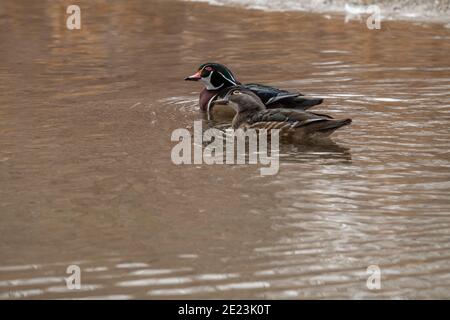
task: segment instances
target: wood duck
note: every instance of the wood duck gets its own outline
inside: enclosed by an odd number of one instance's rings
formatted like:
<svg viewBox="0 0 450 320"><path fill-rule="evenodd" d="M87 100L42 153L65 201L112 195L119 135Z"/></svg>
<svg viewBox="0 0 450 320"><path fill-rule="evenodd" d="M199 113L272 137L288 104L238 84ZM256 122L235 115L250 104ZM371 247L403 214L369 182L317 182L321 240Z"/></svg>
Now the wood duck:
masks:
<svg viewBox="0 0 450 320"><path fill-rule="evenodd" d="M233 108L236 112L232 122L232 127L235 129L243 128L266 129L280 129L280 136L288 136L301 139L316 137L321 138L327 137L340 128L351 123L352 119L346 119L338 120L326 115L295 109L281 108L267 109L259 96L249 89L243 86L233 86L224 97L214 102L219 105L228 105Z"/></svg>
<svg viewBox="0 0 450 320"><path fill-rule="evenodd" d="M311 107L322 103L324 99L314 99L306 98L300 93L294 93L264 85L253 83L243 85L238 81L230 70L226 66L216 63L205 63L200 66L195 74L185 78L188 81L198 81L202 82L205 88L200 92L199 101L200 109L209 113L216 108L214 102L216 99L220 99L228 93L230 87L238 85L242 86L250 90L257 95L268 109L277 108L284 108L302 110L306 110Z"/></svg>

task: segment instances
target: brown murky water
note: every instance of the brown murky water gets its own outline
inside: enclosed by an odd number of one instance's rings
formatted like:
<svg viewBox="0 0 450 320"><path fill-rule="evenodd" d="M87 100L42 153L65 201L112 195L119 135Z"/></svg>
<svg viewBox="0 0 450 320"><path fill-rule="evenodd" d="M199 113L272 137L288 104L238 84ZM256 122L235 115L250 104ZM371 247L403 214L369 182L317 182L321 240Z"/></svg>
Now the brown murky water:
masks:
<svg viewBox="0 0 450 320"><path fill-rule="evenodd" d="M363 22L344 23L344 17L299 13L270 13L171 1L78 1L82 11L82 31L70 31L65 28L65 10L70 1L2 1L0 8L0 290L0 298L302 298L450 298L450 30L440 25L383 21L381 30L368 30ZM211 60L228 64L241 81L266 83L327 98L317 110L339 117L353 117L354 123L334 135L335 146L282 145L279 175L260 177L257 165L175 166L170 160L172 130L192 127L193 121L201 118L197 105L198 85L181 81L201 63ZM66 268L74 263L81 267L82 290L67 290L65 284ZM382 274L381 291L367 290L367 266L379 265Z"/></svg>

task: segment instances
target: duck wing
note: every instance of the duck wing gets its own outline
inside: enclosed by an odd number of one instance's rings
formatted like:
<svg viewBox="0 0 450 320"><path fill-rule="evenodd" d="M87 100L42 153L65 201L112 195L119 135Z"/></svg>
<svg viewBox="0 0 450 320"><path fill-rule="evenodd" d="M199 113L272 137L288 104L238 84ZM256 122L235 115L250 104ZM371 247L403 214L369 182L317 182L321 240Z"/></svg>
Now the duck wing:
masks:
<svg viewBox="0 0 450 320"><path fill-rule="evenodd" d="M296 130L301 129L305 134L322 133L329 135L337 129L343 126L351 123L351 119L338 120L326 115L289 109L269 109L257 112L249 117L246 122L248 127L251 128L267 129Z"/></svg>
<svg viewBox="0 0 450 320"><path fill-rule="evenodd" d="M310 98L306 98L300 93L294 93L284 90L269 86L254 83L250 83L245 85L246 88L257 94L266 106L268 108L287 108L301 110L306 110L311 107L322 103L323 99Z"/></svg>
<svg viewBox="0 0 450 320"><path fill-rule="evenodd" d="M284 108L277 109L269 109L257 112L251 115L248 120L249 123L266 122L285 122L298 125L305 122L310 122L314 120L318 120L331 119L331 117L314 113L296 110Z"/></svg>

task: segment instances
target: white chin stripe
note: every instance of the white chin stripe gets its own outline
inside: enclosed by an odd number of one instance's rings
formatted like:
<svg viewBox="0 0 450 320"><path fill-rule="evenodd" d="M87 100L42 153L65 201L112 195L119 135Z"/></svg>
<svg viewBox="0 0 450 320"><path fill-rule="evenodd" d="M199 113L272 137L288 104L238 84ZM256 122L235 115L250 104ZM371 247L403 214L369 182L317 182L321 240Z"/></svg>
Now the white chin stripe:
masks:
<svg viewBox="0 0 450 320"><path fill-rule="evenodd" d="M207 90L216 90L220 88L224 85L223 83L219 86L218 87L214 87L211 82L211 77L214 71L210 73L210 75L206 78L201 78L200 80L205 86Z"/></svg>

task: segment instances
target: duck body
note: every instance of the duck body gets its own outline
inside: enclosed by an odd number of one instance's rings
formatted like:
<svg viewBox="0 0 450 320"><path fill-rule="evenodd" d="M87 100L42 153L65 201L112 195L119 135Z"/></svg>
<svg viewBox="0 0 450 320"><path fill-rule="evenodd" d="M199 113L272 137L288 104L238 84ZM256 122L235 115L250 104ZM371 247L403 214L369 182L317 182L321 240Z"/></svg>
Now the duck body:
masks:
<svg viewBox="0 0 450 320"><path fill-rule="evenodd" d="M245 88L250 90L256 94L260 98L267 108L285 108L301 110L306 110L313 106L321 104L324 100L320 98L306 98L303 94L299 93L295 93L273 87L265 85L255 83L252 83L244 85Z"/></svg>
<svg viewBox="0 0 450 320"><path fill-rule="evenodd" d="M258 84L251 84L247 85L240 85L240 87L249 90L257 95L267 109L274 109L283 108L293 110L304 111L322 102L322 99L312 99L304 98L299 94L290 93L286 91ZM220 90L207 90L206 88L201 91L199 98L200 109L206 113L209 119L230 119L235 115L235 110L227 105L219 105L214 102L226 96L235 86L231 86Z"/></svg>
<svg viewBox="0 0 450 320"><path fill-rule="evenodd" d="M316 98L306 98L300 93L295 93L269 86L255 83L245 84L241 84L227 67L216 63L208 63L200 66L197 72L193 75L186 78L184 80L195 81L199 81L203 83L205 87L200 93L199 100L200 109L213 115L213 110L216 109L214 101L225 96L231 88L237 85L249 90L257 95L268 109L275 108L285 108L301 110L306 110L311 107L322 103L324 99Z"/></svg>
<svg viewBox="0 0 450 320"><path fill-rule="evenodd" d="M347 125L351 123L351 119L346 119L338 120L326 115L319 114L295 110L285 109L266 109L266 110L254 112L242 112L237 114L233 121L233 128L256 129L264 129L268 130L275 129L279 129L281 136L294 138L299 140L309 138L325 138L329 136L336 130L343 126Z"/></svg>
<svg viewBox="0 0 450 320"><path fill-rule="evenodd" d="M225 104L235 109L236 113L232 122L233 129L265 129L269 131L272 129L280 129L280 136L290 137L298 139L315 138L322 138L330 136L336 130L351 123L351 119L346 119L338 120L326 115L294 109L282 108L267 109L261 99L252 91L243 86L236 86L229 91L222 99L216 100L216 104Z"/></svg>

